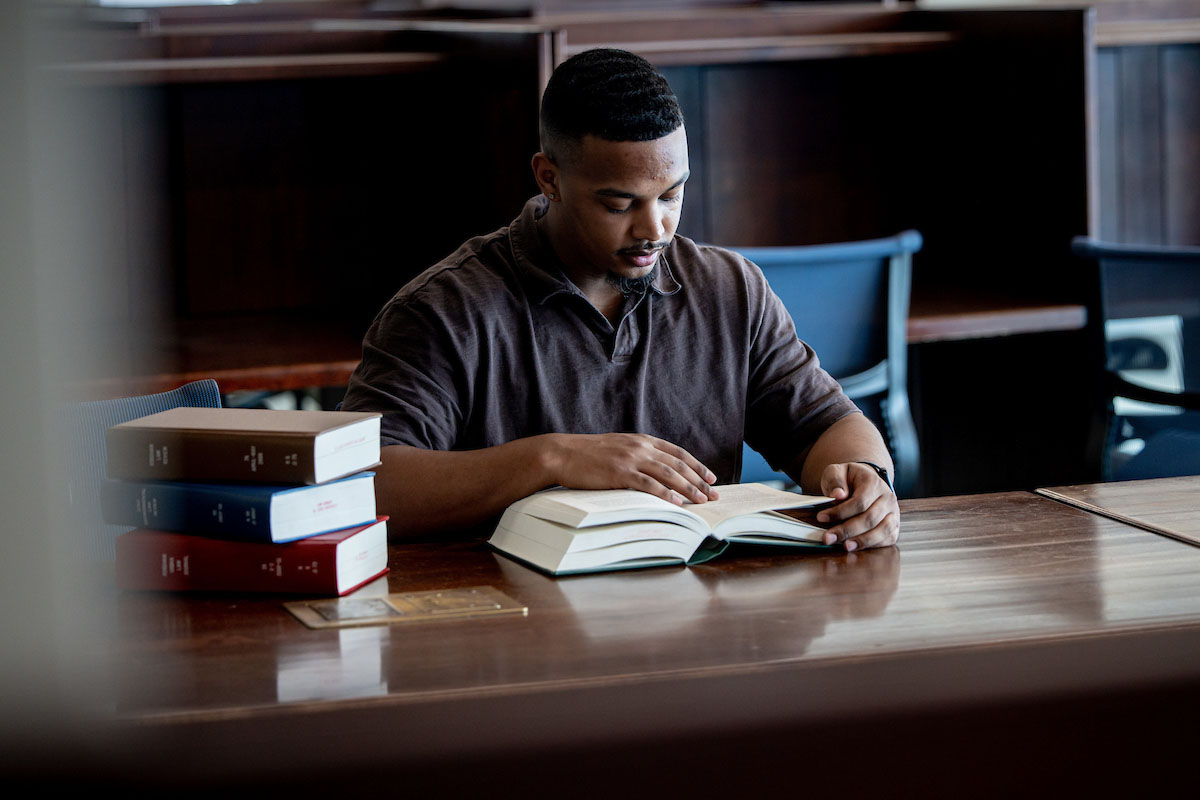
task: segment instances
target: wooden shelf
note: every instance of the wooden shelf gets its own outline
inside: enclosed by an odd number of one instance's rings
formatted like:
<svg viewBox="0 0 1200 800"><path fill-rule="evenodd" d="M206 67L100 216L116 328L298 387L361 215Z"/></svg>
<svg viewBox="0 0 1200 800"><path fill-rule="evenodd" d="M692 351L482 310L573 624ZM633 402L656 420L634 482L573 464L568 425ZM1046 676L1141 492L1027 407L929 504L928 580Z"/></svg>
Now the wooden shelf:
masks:
<svg viewBox="0 0 1200 800"><path fill-rule="evenodd" d="M48 68L49 72L85 83L128 85L152 85L178 83L225 82L330 77L367 76L421 71L443 64L448 58L441 54L380 52L186 58L160 58L80 62L55 65Z"/></svg>
<svg viewBox="0 0 1200 800"><path fill-rule="evenodd" d="M1200 43L1200 0L1108 0L1101 2L1094 1L1088 4L1095 8L1095 44L1100 47L1185 44Z"/></svg>
<svg viewBox="0 0 1200 800"><path fill-rule="evenodd" d="M781 36L762 36L681 40L638 41L606 43L605 46L633 51L659 65L705 64L803 60L885 55L940 49L957 41L959 37L953 33L930 31L926 32L859 32L853 33ZM590 43L567 45L565 52L568 57L596 46Z"/></svg>
<svg viewBox="0 0 1200 800"><path fill-rule="evenodd" d="M1111 47L1141 45L1192 44L1200 42L1200 19L1132 21L1097 23L1095 30L1095 42L1098 47Z"/></svg>
<svg viewBox="0 0 1200 800"><path fill-rule="evenodd" d="M361 332L341 320L318 320L299 315L270 315L193 319L180 322L175 332L157 342L151 360L161 367L149 373L88 382L73 391L80 399L99 399L167 391L194 380L213 378L224 393L242 390L284 391L312 387L344 386L361 357Z"/></svg>
<svg viewBox="0 0 1200 800"><path fill-rule="evenodd" d="M48 73L84 82L140 85L371 76L424 71L454 61L511 57L513 48L546 35L543 29L532 24L443 21L309 19L259 22L127 26L104 32L66 36L59 50L70 55L66 60L46 65Z"/></svg>
<svg viewBox="0 0 1200 800"><path fill-rule="evenodd" d="M1061 303L1035 298L971 293L960 291L941 291L935 296L916 295L912 298L907 329L909 344L977 339L1032 333L1078 330L1086 324L1086 308L1081 304Z"/></svg>

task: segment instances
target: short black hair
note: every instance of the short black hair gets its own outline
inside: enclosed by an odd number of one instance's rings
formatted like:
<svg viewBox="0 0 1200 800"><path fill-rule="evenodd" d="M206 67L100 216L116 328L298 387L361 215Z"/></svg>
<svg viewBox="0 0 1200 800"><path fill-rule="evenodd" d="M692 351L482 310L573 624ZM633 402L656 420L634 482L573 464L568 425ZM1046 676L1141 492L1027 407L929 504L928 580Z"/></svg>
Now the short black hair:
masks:
<svg viewBox="0 0 1200 800"><path fill-rule="evenodd" d="M565 61L554 70L543 93L540 116L540 138L543 152L557 163L588 134L610 141L648 141L664 137L679 128L684 121L677 99L666 79L644 58L623 50L607 48L598 48L582 52Z"/></svg>

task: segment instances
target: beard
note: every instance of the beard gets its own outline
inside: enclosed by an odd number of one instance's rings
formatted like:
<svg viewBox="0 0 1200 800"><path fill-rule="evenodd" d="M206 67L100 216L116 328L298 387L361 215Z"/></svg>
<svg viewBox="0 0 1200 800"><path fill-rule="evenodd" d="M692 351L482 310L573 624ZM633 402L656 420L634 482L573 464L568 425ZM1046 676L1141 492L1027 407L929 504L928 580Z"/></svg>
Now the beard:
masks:
<svg viewBox="0 0 1200 800"><path fill-rule="evenodd" d="M606 278L607 282L617 287L623 296L628 297L636 295L645 295L656 278L659 267L657 261L651 271L643 277L637 278L630 278L609 272Z"/></svg>

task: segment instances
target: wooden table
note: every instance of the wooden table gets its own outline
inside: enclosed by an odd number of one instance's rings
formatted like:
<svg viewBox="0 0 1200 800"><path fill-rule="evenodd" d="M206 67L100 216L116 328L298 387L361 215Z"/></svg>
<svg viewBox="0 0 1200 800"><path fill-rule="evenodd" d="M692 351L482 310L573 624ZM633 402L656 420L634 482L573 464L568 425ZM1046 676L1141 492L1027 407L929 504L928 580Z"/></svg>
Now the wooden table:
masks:
<svg viewBox="0 0 1200 800"><path fill-rule="evenodd" d="M115 598L118 629L112 647L120 672L112 730L97 738L103 782L316 793L398 789L421 796L647 793L704 796L751 790L960 796L1153 787L1182 773L1196 744L1200 686L1200 549L1026 493L905 501L902 540L898 548L834 555L759 554L722 559L708 565L552 579L511 562L475 540L393 546L390 576L362 591L387 593L490 584L529 607L528 615L337 630L308 630L285 612L278 597L121 594Z"/></svg>
<svg viewBox="0 0 1200 800"><path fill-rule="evenodd" d="M1200 476L1181 477L1126 481L1045 488L1037 491L1041 495L1157 533L1200 546Z"/></svg>

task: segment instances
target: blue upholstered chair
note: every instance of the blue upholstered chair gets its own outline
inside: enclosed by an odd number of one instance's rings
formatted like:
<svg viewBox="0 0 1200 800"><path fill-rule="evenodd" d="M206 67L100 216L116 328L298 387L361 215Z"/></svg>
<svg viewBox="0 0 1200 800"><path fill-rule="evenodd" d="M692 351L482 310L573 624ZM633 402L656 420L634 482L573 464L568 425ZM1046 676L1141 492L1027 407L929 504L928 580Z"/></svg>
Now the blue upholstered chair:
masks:
<svg viewBox="0 0 1200 800"><path fill-rule="evenodd" d="M1200 247L1138 246L1108 243L1080 236L1073 241L1073 251L1088 263L1091 292L1088 318L1098 385L1090 458L1106 481L1200 474Z"/></svg>
<svg viewBox="0 0 1200 800"><path fill-rule="evenodd" d="M847 395L881 428L896 466L895 485L900 496L913 492L919 473L919 448L907 392L907 322L913 253L919 251L924 241L917 231L907 231L890 238L816 246L732 248L759 266L792 316L799 336L816 350L823 367L839 381ZM785 480L786 476L772 468L756 451L745 445L743 454L742 481Z"/></svg>
<svg viewBox="0 0 1200 800"><path fill-rule="evenodd" d="M88 555L98 562L112 562L115 557L115 538L130 528L104 524L100 513L100 488L105 475L106 456L105 431L113 425L175 407L221 407L221 397L216 382L210 379L189 383L171 391L149 395L80 403L66 408L67 442L71 449L67 462L67 496L73 519L79 527L81 541L88 549Z"/></svg>

